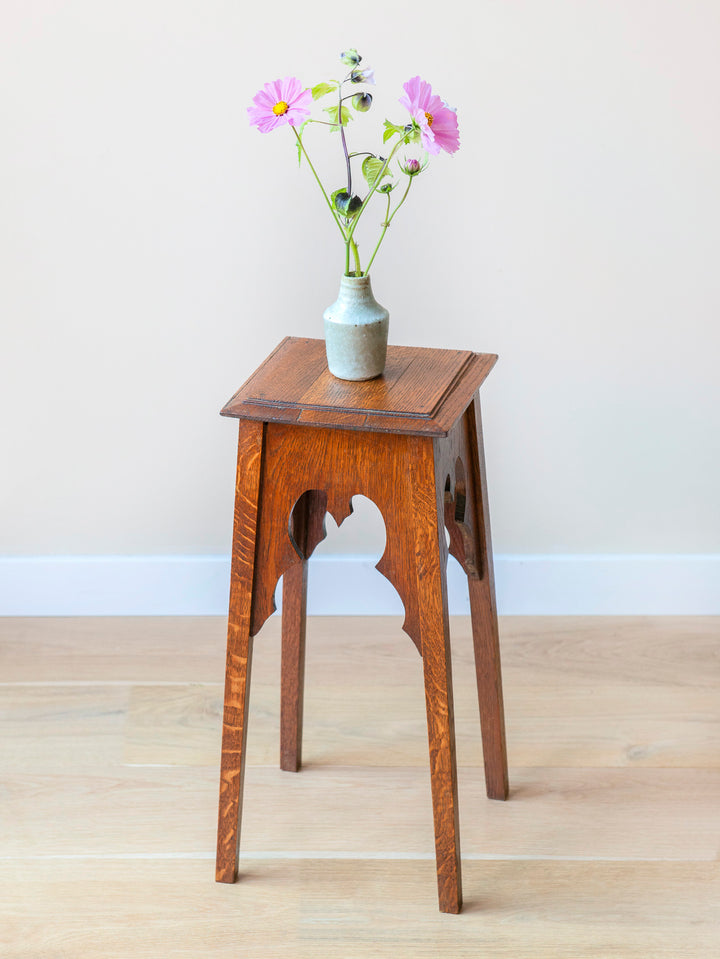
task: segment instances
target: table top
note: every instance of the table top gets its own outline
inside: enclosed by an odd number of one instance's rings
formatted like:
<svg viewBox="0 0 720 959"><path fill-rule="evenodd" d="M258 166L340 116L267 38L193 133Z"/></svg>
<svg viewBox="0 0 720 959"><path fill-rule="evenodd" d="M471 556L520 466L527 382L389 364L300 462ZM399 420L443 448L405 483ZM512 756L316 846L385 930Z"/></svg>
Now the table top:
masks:
<svg viewBox="0 0 720 959"><path fill-rule="evenodd" d="M323 340L287 336L225 405L221 415L245 419L393 433L445 436L462 414L496 362L497 355L454 350L389 345L385 372L373 380L354 382L337 379L328 371Z"/></svg>

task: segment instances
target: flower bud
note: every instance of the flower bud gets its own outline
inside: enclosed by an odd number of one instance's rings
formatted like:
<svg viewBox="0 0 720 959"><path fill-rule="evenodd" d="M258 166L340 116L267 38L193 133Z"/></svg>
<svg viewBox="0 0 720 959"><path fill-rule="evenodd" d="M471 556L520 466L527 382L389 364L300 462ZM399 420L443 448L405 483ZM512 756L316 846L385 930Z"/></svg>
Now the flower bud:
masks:
<svg viewBox="0 0 720 959"><path fill-rule="evenodd" d="M359 112L367 112L371 107L373 98L372 95L365 93L358 93L352 97L352 106Z"/></svg>
<svg viewBox="0 0 720 959"><path fill-rule="evenodd" d="M345 51L340 54L340 58L342 63L349 66L354 67L358 65L362 59L355 48L351 48L347 51Z"/></svg>
<svg viewBox="0 0 720 959"><path fill-rule="evenodd" d="M348 217L352 216L359 210L362 205L362 201L360 197L356 195L352 196L344 190L336 194L334 200L335 208L344 216Z"/></svg>
<svg viewBox="0 0 720 959"><path fill-rule="evenodd" d="M369 68L359 69L356 68L351 71L349 79L353 83L365 83L375 85L374 70Z"/></svg>
<svg viewBox="0 0 720 959"><path fill-rule="evenodd" d="M415 158L405 158L404 162L400 166L402 171L411 177L418 175L424 168L425 164L421 164L419 160Z"/></svg>

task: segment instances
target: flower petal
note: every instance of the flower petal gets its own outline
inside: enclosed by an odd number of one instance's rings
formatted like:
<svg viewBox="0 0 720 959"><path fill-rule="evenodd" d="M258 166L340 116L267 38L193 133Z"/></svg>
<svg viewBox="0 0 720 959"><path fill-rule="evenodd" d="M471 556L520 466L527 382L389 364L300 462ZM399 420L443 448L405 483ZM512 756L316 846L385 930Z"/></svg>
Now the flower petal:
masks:
<svg viewBox="0 0 720 959"><path fill-rule="evenodd" d="M423 107L424 110L429 113L435 118L442 110L446 109L441 98L436 95L429 95Z"/></svg>
<svg viewBox="0 0 720 959"><path fill-rule="evenodd" d="M289 103L302 93L302 87L299 81L293 77L288 77L283 81L282 88L282 99Z"/></svg>
<svg viewBox="0 0 720 959"><path fill-rule="evenodd" d="M421 81L420 77L416 76L405 83L403 86L406 95L400 98L400 103L404 106L412 113L419 105L418 100Z"/></svg>
<svg viewBox="0 0 720 959"><path fill-rule="evenodd" d="M444 107L434 115L432 128L435 139L442 149L449 153L455 153L459 148L459 133L457 117L453 110Z"/></svg>
<svg viewBox="0 0 720 959"><path fill-rule="evenodd" d="M276 102L271 95L267 93L263 87L253 98L253 102L259 107L265 107L272 109Z"/></svg>
<svg viewBox="0 0 720 959"><path fill-rule="evenodd" d="M284 99L283 90L285 82L279 79L266 84L265 88L268 92L270 96L274 98L274 103L277 103Z"/></svg>
<svg viewBox="0 0 720 959"><path fill-rule="evenodd" d="M250 123L257 126L260 132L268 132L280 126L301 124L310 113L312 98L310 90L304 89L296 77L287 77L266 83L253 99L253 106L248 108ZM287 105L283 113L276 114L274 108L281 102Z"/></svg>

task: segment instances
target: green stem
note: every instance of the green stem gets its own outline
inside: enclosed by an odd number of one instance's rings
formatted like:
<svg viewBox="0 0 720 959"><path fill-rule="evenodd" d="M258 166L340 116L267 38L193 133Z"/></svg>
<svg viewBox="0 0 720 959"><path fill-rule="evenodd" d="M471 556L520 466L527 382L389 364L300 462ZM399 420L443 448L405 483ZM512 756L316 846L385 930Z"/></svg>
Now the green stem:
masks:
<svg viewBox="0 0 720 959"><path fill-rule="evenodd" d="M366 272L369 273L373 262L384 237L390 222L390 212L391 198L389 193L387 196L387 204L386 215L383 224L383 228L375 248L368 263Z"/></svg>
<svg viewBox="0 0 720 959"><path fill-rule="evenodd" d="M350 239L348 241L348 251L351 247L355 262L355 275L359 277L363 275L359 254L358 247L354 240ZM346 268L346 275L349 275L349 272Z"/></svg>
<svg viewBox="0 0 720 959"><path fill-rule="evenodd" d="M355 216L352 224L347 235L347 239L351 240L358 222L362 214L370 199L376 191L391 161L401 144L404 143L404 136L402 136L395 145L380 170L373 189L369 192Z"/></svg>
<svg viewBox="0 0 720 959"><path fill-rule="evenodd" d="M342 120L342 84L338 89L339 102L338 103L338 118L339 130L346 164L347 184L347 193L352 197L352 175L350 159Z"/></svg>
<svg viewBox="0 0 720 959"><path fill-rule="evenodd" d="M387 198L388 203L385 221L383 225L383 229L377 244L369 261L365 272L369 273L372 264L383 240L386 232L396 214L404 202L409 192L414 177L409 177L406 189L400 201L393 211L392 215L388 215L390 212L390 193Z"/></svg>
<svg viewBox="0 0 720 959"><path fill-rule="evenodd" d="M414 177L409 177L409 181L403 196L390 217L389 221L387 222L387 226L389 226L397 213L404 202L408 194L413 181Z"/></svg>
<svg viewBox="0 0 720 959"><path fill-rule="evenodd" d="M308 155L301 138L293 125L292 129L298 141L299 146L303 153L327 204L334 221L338 227L343 237L344 243L348 244L350 237L346 232L339 220L337 216L330 200Z"/></svg>

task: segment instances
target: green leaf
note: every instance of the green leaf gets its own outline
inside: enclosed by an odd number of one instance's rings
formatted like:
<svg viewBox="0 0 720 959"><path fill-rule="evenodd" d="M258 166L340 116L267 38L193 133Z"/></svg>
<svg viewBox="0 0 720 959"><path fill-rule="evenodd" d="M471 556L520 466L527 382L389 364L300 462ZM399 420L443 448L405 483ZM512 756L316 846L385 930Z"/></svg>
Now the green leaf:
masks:
<svg viewBox="0 0 720 959"><path fill-rule="evenodd" d="M406 144L421 142L421 134L419 126L413 121L412 128L405 134L403 142ZM405 132L405 128L401 131Z"/></svg>
<svg viewBox="0 0 720 959"><path fill-rule="evenodd" d="M390 172L386 169L382 173L385 162L377 157L369 156L364 159L362 166L362 173L368 184L371 193L380 179L384 179L385 176L391 176Z"/></svg>
<svg viewBox="0 0 720 959"><path fill-rule="evenodd" d="M317 100L332 92L337 88L337 84L333 83L326 83L322 82L312 87L311 92L313 100Z"/></svg>
<svg viewBox="0 0 720 959"><path fill-rule="evenodd" d="M383 135L383 144L385 142L395 135L404 133L404 127L393 124L388 120L384 120L385 129Z"/></svg>
<svg viewBox="0 0 720 959"><path fill-rule="evenodd" d="M324 108L325 112L329 115L331 123L332 123L331 132L338 132L341 125L345 127L353 117L347 107L340 107L336 105L336 106Z"/></svg>

